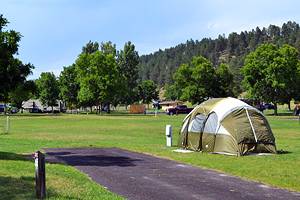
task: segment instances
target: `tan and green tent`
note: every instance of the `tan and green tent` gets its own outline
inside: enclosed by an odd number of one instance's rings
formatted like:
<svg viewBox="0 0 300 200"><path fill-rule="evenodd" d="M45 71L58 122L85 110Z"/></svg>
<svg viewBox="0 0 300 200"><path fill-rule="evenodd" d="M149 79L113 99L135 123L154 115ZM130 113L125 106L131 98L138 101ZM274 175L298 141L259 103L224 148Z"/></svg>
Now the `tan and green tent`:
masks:
<svg viewBox="0 0 300 200"><path fill-rule="evenodd" d="M227 97L229 98L216 98L207 100L196 107L185 117L180 133L178 144L180 147L197 151L201 151L233 155L244 155L250 153L276 153L276 149L275 140L268 122L262 113L255 108L235 98Z"/></svg>

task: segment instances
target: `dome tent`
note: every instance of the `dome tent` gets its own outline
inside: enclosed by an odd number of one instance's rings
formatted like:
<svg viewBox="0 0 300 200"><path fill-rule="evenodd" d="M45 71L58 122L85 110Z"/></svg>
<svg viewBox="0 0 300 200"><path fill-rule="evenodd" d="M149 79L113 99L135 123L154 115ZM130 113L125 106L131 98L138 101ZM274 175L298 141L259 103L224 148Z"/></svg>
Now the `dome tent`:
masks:
<svg viewBox="0 0 300 200"><path fill-rule="evenodd" d="M199 151L236 155L244 155L248 153L276 153L275 139L268 122L262 113L255 108L235 98L227 97L229 98L215 98L207 100L194 108L184 119L178 142L178 146L188 149Z"/></svg>

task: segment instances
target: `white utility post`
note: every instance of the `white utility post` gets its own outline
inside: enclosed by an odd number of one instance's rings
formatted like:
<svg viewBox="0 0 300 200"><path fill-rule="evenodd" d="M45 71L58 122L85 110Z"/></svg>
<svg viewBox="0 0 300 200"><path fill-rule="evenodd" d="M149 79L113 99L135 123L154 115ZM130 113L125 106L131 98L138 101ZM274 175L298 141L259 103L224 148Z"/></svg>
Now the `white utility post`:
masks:
<svg viewBox="0 0 300 200"><path fill-rule="evenodd" d="M9 133L10 125L9 119L10 121L8 114L6 118L6 123L5 132L6 134Z"/></svg>
<svg viewBox="0 0 300 200"><path fill-rule="evenodd" d="M167 147L171 147L172 145L172 126L170 125L166 125L166 143Z"/></svg>

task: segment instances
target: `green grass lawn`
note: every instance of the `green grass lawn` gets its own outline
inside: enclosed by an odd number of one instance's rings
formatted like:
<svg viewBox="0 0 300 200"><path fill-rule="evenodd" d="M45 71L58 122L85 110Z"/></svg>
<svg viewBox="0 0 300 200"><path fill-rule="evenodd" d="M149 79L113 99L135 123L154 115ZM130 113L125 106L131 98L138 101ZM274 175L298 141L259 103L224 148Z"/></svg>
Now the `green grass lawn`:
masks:
<svg viewBox="0 0 300 200"><path fill-rule="evenodd" d="M182 154L171 151L177 147L165 148L165 125L170 123L173 127L174 137L173 141L176 146L178 133L184 115L175 116L159 115L157 117L140 115L123 115L112 115L98 116L94 115L22 116L12 116L10 134L0 134L0 199L34 199L34 163L23 158L22 154L29 154L42 148L57 147L116 147L155 155L206 168L210 168L248 179L254 180L278 187L300 191L300 124L295 116L267 116L275 135L278 150L282 149L284 153L271 156L251 156L239 157L199 153ZM88 177L72 167L56 164L47 164L46 168L47 180L47 190L49 199L123 199L91 181Z"/></svg>

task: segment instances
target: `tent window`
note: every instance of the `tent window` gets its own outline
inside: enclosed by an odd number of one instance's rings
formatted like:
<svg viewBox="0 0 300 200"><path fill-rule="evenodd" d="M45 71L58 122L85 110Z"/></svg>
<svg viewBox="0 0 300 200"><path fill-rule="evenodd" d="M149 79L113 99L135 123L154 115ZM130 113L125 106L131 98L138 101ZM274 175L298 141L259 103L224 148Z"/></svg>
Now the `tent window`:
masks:
<svg viewBox="0 0 300 200"><path fill-rule="evenodd" d="M193 119L189 125L188 130L190 132L198 132L200 133L202 129L204 122L206 118L207 117L203 114L200 114L196 115L194 119Z"/></svg>
<svg viewBox="0 0 300 200"><path fill-rule="evenodd" d="M215 114L214 112L210 114L205 124L204 131L206 133L210 133L215 134L217 128L218 122L218 118L216 114L216 112Z"/></svg>

